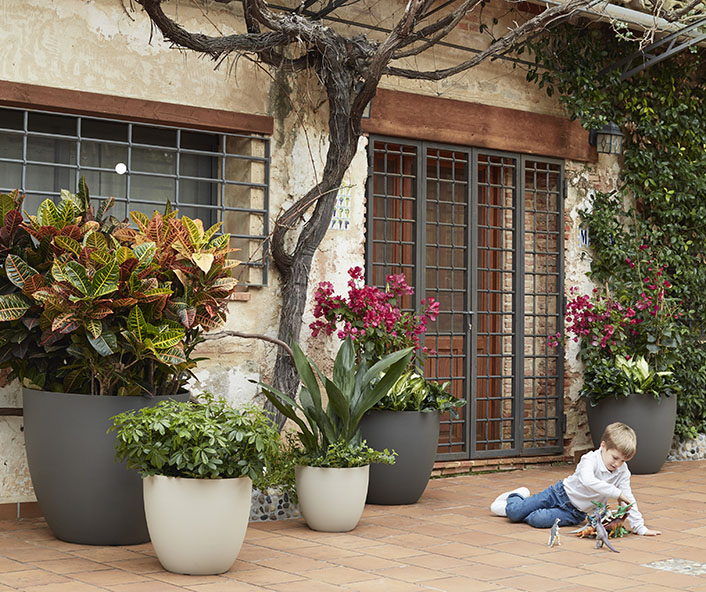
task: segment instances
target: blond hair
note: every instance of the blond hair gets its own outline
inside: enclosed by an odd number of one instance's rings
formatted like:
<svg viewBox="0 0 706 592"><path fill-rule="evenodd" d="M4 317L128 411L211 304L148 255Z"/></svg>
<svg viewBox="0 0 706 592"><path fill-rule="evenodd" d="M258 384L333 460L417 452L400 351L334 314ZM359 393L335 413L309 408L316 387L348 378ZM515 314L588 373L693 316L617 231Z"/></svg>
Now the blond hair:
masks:
<svg viewBox="0 0 706 592"><path fill-rule="evenodd" d="M636 452L637 440L634 430L624 423L616 422L608 425L605 429L602 436L602 442L604 442L607 449L616 449L621 455L627 459L631 459Z"/></svg>

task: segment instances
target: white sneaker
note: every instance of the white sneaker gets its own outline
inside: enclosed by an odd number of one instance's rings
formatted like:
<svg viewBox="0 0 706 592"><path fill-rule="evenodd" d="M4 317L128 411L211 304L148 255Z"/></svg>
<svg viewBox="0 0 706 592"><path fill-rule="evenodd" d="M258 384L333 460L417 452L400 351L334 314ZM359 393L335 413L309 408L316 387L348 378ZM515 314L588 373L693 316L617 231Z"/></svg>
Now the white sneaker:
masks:
<svg viewBox="0 0 706 592"><path fill-rule="evenodd" d="M520 488L503 493L496 498L490 506L491 512L499 516L506 517L506 506L508 497L512 494L518 494L525 498L527 498L530 494L529 488L521 487Z"/></svg>

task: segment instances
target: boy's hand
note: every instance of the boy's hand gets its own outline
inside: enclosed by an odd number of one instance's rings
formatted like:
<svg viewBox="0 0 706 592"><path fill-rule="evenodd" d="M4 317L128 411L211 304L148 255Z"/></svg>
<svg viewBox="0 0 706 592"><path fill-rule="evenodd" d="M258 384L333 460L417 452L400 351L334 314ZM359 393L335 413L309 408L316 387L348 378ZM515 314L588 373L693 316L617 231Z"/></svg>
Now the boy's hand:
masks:
<svg viewBox="0 0 706 592"><path fill-rule="evenodd" d="M628 505L632 502L621 492L617 499L619 505Z"/></svg>
<svg viewBox="0 0 706 592"><path fill-rule="evenodd" d="M644 536L656 536L661 534L661 531L647 529L644 533L643 537Z"/></svg>

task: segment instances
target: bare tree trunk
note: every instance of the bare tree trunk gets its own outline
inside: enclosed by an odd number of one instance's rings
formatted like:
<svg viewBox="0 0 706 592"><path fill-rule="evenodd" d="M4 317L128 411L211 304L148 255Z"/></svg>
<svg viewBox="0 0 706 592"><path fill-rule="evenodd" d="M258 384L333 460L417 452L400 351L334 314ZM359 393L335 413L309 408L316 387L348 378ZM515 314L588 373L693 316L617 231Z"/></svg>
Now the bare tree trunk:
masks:
<svg viewBox="0 0 706 592"><path fill-rule="evenodd" d="M307 300L309 276L314 255L324 237L334 210L337 191L355 155L360 134L360 116L354 125L351 121L351 98L353 94L354 76L341 68L327 68L320 72L324 82L329 102L329 119L330 141L321 182L276 220L272 243L272 257L282 275L282 298L278 338L290 345L300 339L303 315ZM294 397L298 391L299 377L291 357L280 348L274 368L273 386L282 392ZM314 199L316 203L312 216L305 224L292 254L285 253L284 238L294 217L304 212ZM265 408L274 415L280 430L286 420L268 401Z"/></svg>

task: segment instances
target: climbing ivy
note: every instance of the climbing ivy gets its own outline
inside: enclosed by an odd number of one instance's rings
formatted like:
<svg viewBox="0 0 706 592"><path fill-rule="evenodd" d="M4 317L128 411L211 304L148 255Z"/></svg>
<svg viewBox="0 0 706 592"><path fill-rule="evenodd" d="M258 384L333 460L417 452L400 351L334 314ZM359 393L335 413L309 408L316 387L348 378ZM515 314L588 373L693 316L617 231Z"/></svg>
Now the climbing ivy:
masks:
<svg viewBox="0 0 706 592"><path fill-rule="evenodd" d="M589 227L593 252L591 277L615 292L629 289L627 278L630 268L624 263L646 244L665 268L665 278L673 285L672 294L683 300L685 332L673 369L681 385L676 433L683 439L706 431L706 344L704 338L706 315L706 88L704 81L706 54L702 48L682 52L624 81L620 80L620 70L608 68L622 57L633 55L638 49L637 43L621 38L607 25L587 25L578 35L577 24L553 30L552 34L532 41L528 47L535 56L537 66L528 70L528 78L552 94L556 92L571 118L579 120L586 129L598 129L610 120L616 122L625 134L620 188L615 192L596 194L590 212L581 213Z"/></svg>

